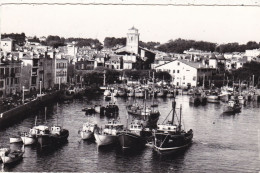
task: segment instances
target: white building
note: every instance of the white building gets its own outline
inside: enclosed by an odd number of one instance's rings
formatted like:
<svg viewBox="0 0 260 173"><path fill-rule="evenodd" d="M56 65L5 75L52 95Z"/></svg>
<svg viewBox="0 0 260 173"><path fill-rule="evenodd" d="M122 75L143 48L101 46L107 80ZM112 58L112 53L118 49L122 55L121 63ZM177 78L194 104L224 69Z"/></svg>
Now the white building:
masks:
<svg viewBox="0 0 260 173"><path fill-rule="evenodd" d="M173 79L173 84L176 86L185 87L192 86L190 87L195 87L199 85L202 85L203 81L207 81L211 78L213 70L215 72L215 68L211 68L206 65L204 65L200 63L190 62L192 61L181 60L177 59L165 64L160 65L156 67L155 68L156 71L165 71L169 72Z"/></svg>
<svg viewBox="0 0 260 173"><path fill-rule="evenodd" d="M13 49L13 39L9 38L3 38L5 39L1 39L1 49L5 52L11 52Z"/></svg>
<svg viewBox="0 0 260 173"><path fill-rule="evenodd" d="M245 56L250 57L256 57L260 55L260 49L255 49L251 50L246 50L245 52Z"/></svg>

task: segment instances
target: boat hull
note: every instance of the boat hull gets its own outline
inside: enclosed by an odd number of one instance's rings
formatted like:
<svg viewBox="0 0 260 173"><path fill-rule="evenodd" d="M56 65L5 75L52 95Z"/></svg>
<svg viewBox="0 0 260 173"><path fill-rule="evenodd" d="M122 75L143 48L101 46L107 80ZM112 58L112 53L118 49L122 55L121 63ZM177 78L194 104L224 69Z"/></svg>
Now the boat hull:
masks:
<svg viewBox="0 0 260 173"><path fill-rule="evenodd" d="M37 140L36 137L32 137L22 136L21 138L24 145L31 145L35 144Z"/></svg>
<svg viewBox="0 0 260 173"><path fill-rule="evenodd" d="M68 138L69 134L69 131L65 129L64 128L60 135L49 134L47 135L41 135L37 136L37 140L41 148L55 146L59 145L66 142Z"/></svg>
<svg viewBox="0 0 260 173"><path fill-rule="evenodd" d="M81 130L80 135L83 140L92 139L94 137L94 133L89 131L82 131Z"/></svg>
<svg viewBox="0 0 260 173"><path fill-rule="evenodd" d="M207 102L210 103L219 103L220 102L218 96L207 96Z"/></svg>
<svg viewBox="0 0 260 173"><path fill-rule="evenodd" d="M122 148L123 149L140 148L145 147L146 142L147 143L145 139L138 135L134 134L130 132L120 132L118 135L118 137L119 143Z"/></svg>
<svg viewBox="0 0 260 173"><path fill-rule="evenodd" d="M115 144L117 141L117 136L115 135L110 135L100 134L94 133L95 140L98 146L103 146Z"/></svg>
<svg viewBox="0 0 260 173"><path fill-rule="evenodd" d="M154 145L154 149L160 154L170 154L181 150L184 149L189 146L192 142L193 137L193 133L191 130L190 132L183 134L172 135L167 133L157 133L155 134Z"/></svg>
<svg viewBox="0 0 260 173"><path fill-rule="evenodd" d="M22 137L10 137L10 143L18 143L23 142L21 138Z"/></svg>

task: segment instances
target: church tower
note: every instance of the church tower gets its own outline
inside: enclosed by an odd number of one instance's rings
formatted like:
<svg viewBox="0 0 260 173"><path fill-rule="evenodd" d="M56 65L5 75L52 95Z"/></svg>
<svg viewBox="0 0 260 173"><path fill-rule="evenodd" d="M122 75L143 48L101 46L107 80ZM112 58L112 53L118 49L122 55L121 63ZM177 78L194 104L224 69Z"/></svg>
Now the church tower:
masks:
<svg viewBox="0 0 260 173"><path fill-rule="evenodd" d="M138 54L139 40L139 36L138 29L137 29L133 27L129 29L127 35L127 42L126 44L127 50L133 53Z"/></svg>

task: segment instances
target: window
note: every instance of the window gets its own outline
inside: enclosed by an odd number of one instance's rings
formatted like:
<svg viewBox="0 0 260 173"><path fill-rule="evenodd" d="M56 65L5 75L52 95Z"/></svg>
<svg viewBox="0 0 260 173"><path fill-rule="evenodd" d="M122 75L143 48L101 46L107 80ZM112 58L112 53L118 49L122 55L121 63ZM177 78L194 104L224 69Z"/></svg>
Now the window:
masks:
<svg viewBox="0 0 260 173"><path fill-rule="evenodd" d="M196 81L196 76L194 76L193 79L193 81Z"/></svg>
<svg viewBox="0 0 260 173"><path fill-rule="evenodd" d="M0 88L4 88L4 81L0 81Z"/></svg>
<svg viewBox="0 0 260 173"><path fill-rule="evenodd" d="M180 64L178 61L177 65L179 66Z"/></svg>
<svg viewBox="0 0 260 173"><path fill-rule="evenodd" d="M14 71L16 72L14 73L20 73L20 68L19 67L15 67Z"/></svg>
<svg viewBox="0 0 260 173"><path fill-rule="evenodd" d="M177 73L179 73L179 70L177 70Z"/></svg>
<svg viewBox="0 0 260 173"><path fill-rule="evenodd" d="M173 73L175 73L175 70L173 70Z"/></svg>
<svg viewBox="0 0 260 173"><path fill-rule="evenodd" d="M185 80L185 76L183 76L183 80Z"/></svg>

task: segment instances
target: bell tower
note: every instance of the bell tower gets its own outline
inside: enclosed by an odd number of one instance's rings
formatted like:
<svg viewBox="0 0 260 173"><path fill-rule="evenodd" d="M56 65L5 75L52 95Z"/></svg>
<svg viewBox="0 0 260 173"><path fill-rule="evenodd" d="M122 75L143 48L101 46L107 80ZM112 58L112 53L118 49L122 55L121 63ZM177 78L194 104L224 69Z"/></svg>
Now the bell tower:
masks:
<svg viewBox="0 0 260 173"><path fill-rule="evenodd" d="M139 36L138 29L137 29L133 27L129 29L127 35L127 42L126 44L127 50L133 53L138 54L139 40Z"/></svg>

